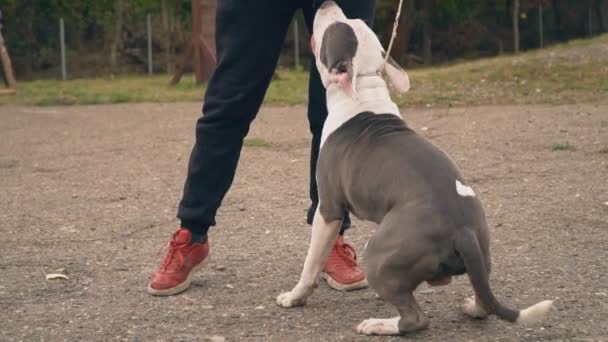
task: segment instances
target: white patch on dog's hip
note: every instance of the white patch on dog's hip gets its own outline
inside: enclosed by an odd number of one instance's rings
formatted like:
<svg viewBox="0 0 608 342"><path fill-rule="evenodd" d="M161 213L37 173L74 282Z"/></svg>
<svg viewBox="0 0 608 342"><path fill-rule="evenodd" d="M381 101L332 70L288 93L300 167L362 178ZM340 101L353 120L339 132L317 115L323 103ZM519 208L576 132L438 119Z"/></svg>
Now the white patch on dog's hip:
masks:
<svg viewBox="0 0 608 342"><path fill-rule="evenodd" d="M463 184L458 180L456 180L456 190L458 194L464 197L470 196L471 197L475 197L475 194L472 188L468 186Z"/></svg>

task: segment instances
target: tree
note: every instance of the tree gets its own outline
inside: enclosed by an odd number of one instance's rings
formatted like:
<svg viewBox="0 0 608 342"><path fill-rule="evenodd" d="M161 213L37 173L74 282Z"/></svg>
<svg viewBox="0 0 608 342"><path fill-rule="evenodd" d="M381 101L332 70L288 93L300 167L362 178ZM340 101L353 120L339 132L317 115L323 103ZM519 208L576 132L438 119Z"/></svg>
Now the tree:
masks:
<svg viewBox="0 0 608 342"><path fill-rule="evenodd" d="M2 27L1 18L0 14L0 58L2 65L4 78L6 83L9 88L15 88L16 84L14 73L11 62L10 57L5 47L4 38L1 31Z"/></svg>

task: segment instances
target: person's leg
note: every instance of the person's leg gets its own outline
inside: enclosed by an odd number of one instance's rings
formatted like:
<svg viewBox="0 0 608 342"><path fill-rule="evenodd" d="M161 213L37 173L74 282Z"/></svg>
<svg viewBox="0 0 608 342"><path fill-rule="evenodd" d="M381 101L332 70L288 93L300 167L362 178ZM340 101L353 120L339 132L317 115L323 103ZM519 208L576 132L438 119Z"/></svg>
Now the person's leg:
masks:
<svg viewBox="0 0 608 342"><path fill-rule="evenodd" d="M287 30L296 6L289 1L279 0L254 1L238 0L219 0L217 4L216 23L216 44L218 65L209 83L205 96L202 116L196 123L196 140L190 158L182 199L179 205L177 216L181 221L182 228L175 233L164 261L154 273L147 290L153 295L168 295L180 292L188 288L192 271L198 268L209 252L206 234L210 226L215 225L215 214L233 180L245 136L260 107L276 66Z"/></svg>
<svg viewBox="0 0 608 342"><path fill-rule="evenodd" d="M351 223L348 211L345 212L341 225L340 233L334 245L321 275L331 287L337 290L356 290L367 286L367 280L364 272L358 267L355 250L343 240L343 232L350 227ZM310 225L318 204L318 197L316 177L316 168L323 125L327 116L326 98L325 91L313 58L311 62L310 71L308 115L310 130L312 134L310 166L310 194L311 203L307 216L307 221ZM359 18L363 20L371 27L373 22L375 0L345 0L337 2L341 7L348 18ZM315 0L313 5L303 9L304 15L309 32L312 32L312 26L315 12L323 1Z"/></svg>
<svg viewBox="0 0 608 342"><path fill-rule="evenodd" d="M312 225L312 221L318 202L318 193L316 181L316 165L319 152L319 148L323 125L327 116L325 89L321 82L320 77L313 58L310 64L310 74L308 96L309 96L308 109L308 115L310 130L312 134L310 161L310 178L309 193L311 204L307 213L307 223ZM337 2L348 18L358 18L364 20L372 28L374 16L375 0L338 0ZM303 9L304 15L307 26L309 32L312 32L312 26L314 14L323 1L311 1L315 4ZM351 223L350 216L346 210L339 235L343 235L344 231L350 227Z"/></svg>
<svg viewBox="0 0 608 342"><path fill-rule="evenodd" d="M233 180L244 138L248 131L252 120L256 116L273 74L289 23L295 10L293 5L280 0L268 1L218 1L216 25L216 37L218 66L210 81L205 97L202 116L198 121L196 127L196 141L191 154L183 195L178 211L178 217L186 227L192 230L205 232L208 227L215 225L215 214L221 203Z"/></svg>

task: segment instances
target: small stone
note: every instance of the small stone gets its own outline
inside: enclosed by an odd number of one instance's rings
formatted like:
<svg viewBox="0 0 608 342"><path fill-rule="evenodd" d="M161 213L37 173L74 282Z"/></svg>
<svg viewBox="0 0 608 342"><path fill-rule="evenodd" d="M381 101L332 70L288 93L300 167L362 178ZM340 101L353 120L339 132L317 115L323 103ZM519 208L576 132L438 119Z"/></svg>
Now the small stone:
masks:
<svg viewBox="0 0 608 342"><path fill-rule="evenodd" d="M421 289L420 294L428 294L433 293L436 291L432 289L424 289L426 290L422 290Z"/></svg>
<svg viewBox="0 0 608 342"><path fill-rule="evenodd" d="M238 209L240 211L244 211L247 209L243 206L239 206Z"/></svg>
<svg viewBox="0 0 608 342"><path fill-rule="evenodd" d="M232 314L231 312L228 316L231 318L235 318L233 319L239 318L242 316L238 313L234 312Z"/></svg>
<svg viewBox="0 0 608 342"><path fill-rule="evenodd" d="M257 306L254 308L257 310L264 310L265 308L265 306L261 305Z"/></svg>
<svg viewBox="0 0 608 342"><path fill-rule="evenodd" d="M421 131L428 131L428 127L424 126L425 127L421 127Z"/></svg>
<svg viewBox="0 0 608 342"><path fill-rule="evenodd" d="M266 234L270 234L270 230L266 230L265 233Z"/></svg>
<svg viewBox="0 0 608 342"><path fill-rule="evenodd" d="M213 335L213 336L208 337L208 340L212 342L224 342L226 341L225 337L217 335Z"/></svg>
<svg viewBox="0 0 608 342"><path fill-rule="evenodd" d="M227 284L226 287L230 289L234 289L234 286L231 284Z"/></svg>
<svg viewBox="0 0 608 342"><path fill-rule="evenodd" d="M200 307L203 309L209 310L214 308L214 306L212 305L204 305Z"/></svg>
<svg viewBox="0 0 608 342"><path fill-rule="evenodd" d="M222 265L217 265L216 264L215 269L219 271L224 271L226 268L226 266Z"/></svg>

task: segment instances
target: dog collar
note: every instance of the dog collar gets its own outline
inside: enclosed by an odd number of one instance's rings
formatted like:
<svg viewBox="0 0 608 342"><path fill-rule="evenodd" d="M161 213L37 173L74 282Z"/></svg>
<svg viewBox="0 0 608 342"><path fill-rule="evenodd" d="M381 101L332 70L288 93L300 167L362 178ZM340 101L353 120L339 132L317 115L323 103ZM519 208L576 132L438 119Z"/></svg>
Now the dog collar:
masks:
<svg viewBox="0 0 608 342"><path fill-rule="evenodd" d="M357 76L358 78L363 77L367 77L378 76L382 77L382 72L380 70L376 70L378 71L373 72L357 74Z"/></svg>

